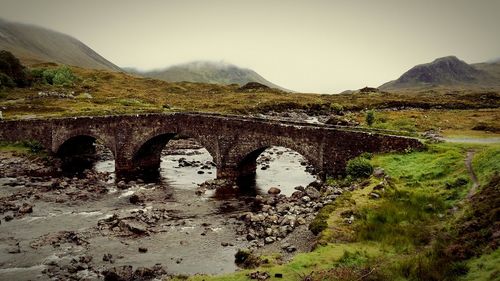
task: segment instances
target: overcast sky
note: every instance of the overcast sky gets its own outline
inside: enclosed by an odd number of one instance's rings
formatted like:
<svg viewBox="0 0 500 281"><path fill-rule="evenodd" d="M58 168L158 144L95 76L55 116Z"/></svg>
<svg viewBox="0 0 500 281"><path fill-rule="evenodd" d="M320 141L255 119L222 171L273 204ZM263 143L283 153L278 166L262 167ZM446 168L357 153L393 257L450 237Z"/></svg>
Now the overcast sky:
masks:
<svg viewBox="0 0 500 281"><path fill-rule="evenodd" d="M13 21L36 24L74 36L114 63L122 67L134 67L145 70L196 60L222 61L253 69L270 81L286 88L304 92L335 93L348 89L356 89L366 86L376 86L399 77L402 73L417 64L428 62L440 56L454 55L470 63L480 62L500 57L500 0L394 0L364 1L350 0L342 1L228 0L224 1L206 0L154 1L104 0L0 0L0 17Z"/></svg>

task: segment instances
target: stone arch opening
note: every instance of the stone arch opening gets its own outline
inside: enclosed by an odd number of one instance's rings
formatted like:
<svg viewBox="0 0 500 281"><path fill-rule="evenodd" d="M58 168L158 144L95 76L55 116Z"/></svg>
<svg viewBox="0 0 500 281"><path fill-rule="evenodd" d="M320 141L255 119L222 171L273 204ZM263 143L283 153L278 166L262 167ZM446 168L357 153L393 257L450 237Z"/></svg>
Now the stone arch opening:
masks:
<svg viewBox="0 0 500 281"><path fill-rule="evenodd" d="M61 159L61 167L64 174L72 175L79 174L86 170L94 169L95 167L98 171L114 173L114 156L113 151L109 148L100 140L90 135L77 135L69 138L62 143L58 148L56 152L56 156ZM101 167L96 167L97 163L102 163Z"/></svg>
<svg viewBox="0 0 500 281"><path fill-rule="evenodd" d="M290 195L295 191L294 187L301 185L304 186L317 179L316 172L312 163L302 154L292 149L281 146L265 146L249 152L239 163L237 168L239 173L237 181L239 187L246 189L256 189L260 192L266 192L272 187L276 187L280 189L283 194Z"/></svg>
<svg viewBox="0 0 500 281"><path fill-rule="evenodd" d="M180 133L164 133L155 136L149 139L140 146L133 158L133 163L136 168L137 175L147 181L156 181L165 178L174 178L179 179L183 182L193 183L193 175L202 175L204 174L216 176L216 166L213 160L213 155L205 145L199 140L188 135ZM185 173L185 170L191 170L191 173ZM184 173L178 170L184 170ZM188 177L183 180L182 177ZM201 155L201 157L196 156Z"/></svg>
<svg viewBox="0 0 500 281"><path fill-rule="evenodd" d="M205 146L198 140L187 135L178 134L168 142L162 151L161 155L160 174L161 178L169 180L176 186L190 188L195 184L199 184L208 180L216 179L217 173L217 169L213 156Z"/></svg>

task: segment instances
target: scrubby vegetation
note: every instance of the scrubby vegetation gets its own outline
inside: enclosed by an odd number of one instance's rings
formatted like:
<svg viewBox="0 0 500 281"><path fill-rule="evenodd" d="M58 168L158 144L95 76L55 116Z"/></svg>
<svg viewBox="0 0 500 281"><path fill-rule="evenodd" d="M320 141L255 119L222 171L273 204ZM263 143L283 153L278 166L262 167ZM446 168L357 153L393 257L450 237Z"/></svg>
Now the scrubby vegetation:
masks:
<svg viewBox="0 0 500 281"><path fill-rule="evenodd" d="M67 66L61 66L56 68L35 68L31 70L31 75L36 82L41 83L58 86L71 86L77 79L72 70Z"/></svg>
<svg viewBox="0 0 500 281"><path fill-rule="evenodd" d="M366 112L366 115L365 120L367 125L371 127L373 124L375 120L375 112L374 110L370 110Z"/></svg>
<svg viewBox="0 0 500 281"><path fill-rule="evenodd" d="M291 93L271 90L257 93L238 91L239 85L220 85L184 82L172 83L133 76L122 73L85 69L45 63L30 66L28 78L34 82L29 88L10 88L3 90L0 96L0 105L5 119L18 118L28 115L44 117L53 116L95 115L152 112L194 111L237 114L262 113L278 111L303 110L310 114L338 114L350 119L356 119L361 124L366 124L366 108L377 110L372 124L373 128L419 132L431 129L439 129L451 131L465 131L478 133L489 132L495 128L500 128L500 92L460 90L424 91L412 94L404 93L387 93L383 92L330 95ZM55 92L60 95L39 96L38 92ZM69 99L63 97L71 93L78 99ZM474 132L472 128L484 130Z"/></svg>
<svg viewBox="0 0 500 281"><path fill-rule="evenodd" d="M4 50L0 50L0 88L6 87L10 88L15 87L24 87L30 85L29 77L26 72L25 67L20 63L19 59L15 57L12 53Z"/></svg>
<svg viewBox="0 0 500 281"><path fill-rule="evenodd" d="M312 252L299 254L290 262L282 265L272 261L253 270L270 272L271 280L281 280L271 277L278 271L287 280L458 280L497 280L500 275L499 260L499 239L500 177L494 173L498 170L498 152L500 148L495 145L475 146L440 144L429 146L429 150L404 154L388 154L375 156L370 161L372 165L383 168L386 175L383 179L372 177L366 180L354 182L359 188L352 192L346 192L332 204L326 206L321 210L310 228L320 235L316 249ZM477 151L473 166L483 169L477 173L487 181L481 181L481 189L469 200L466 195L471 185L464 161L466 154L471 148ZM223 276L192 276L189 280L249 280L247 274L251 271L245 270L237 273ZM341 186L353 183L352 179L329 179L328 184ZM382 195L380 199L372 199L369 194L375 189ZM346 223L345 217L355 216L353 224Z"/></svg>
<svg viewBox="0 0 500 281"><path fill-rule="evenodd" d="M331 204L329 204L323 207L318 213L314 219L309 225L309 229L313 234L317 235L319 234L328 227L327 221L330 215L335 209L335 203Z"/></svg>
<svg viewBox="0 0 500 281"><path fill-rule="evenodd" d="M30 154L35 155L40 154L44 154L44 147L38 141L30 140L26 140L24 141L12 142L0 141L0 151L6 151L13 152L21 154Z"/></svg>

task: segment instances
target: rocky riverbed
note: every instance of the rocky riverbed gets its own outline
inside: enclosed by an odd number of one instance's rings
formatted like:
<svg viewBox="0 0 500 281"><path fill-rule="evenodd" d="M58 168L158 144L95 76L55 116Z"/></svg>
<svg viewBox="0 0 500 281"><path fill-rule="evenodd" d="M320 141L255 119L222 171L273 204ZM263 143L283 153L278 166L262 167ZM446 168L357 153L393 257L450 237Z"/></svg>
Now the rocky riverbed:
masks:
<svg viewBox="0 0 500 281"><path fill-rule="evenodd" d="M215 180L216 169L208 152L191 140L179 140L168 145L162 157L161 179L154 183L114 181L112 155L100 150L100 159L93 170L88 170L72 177L62 175L51 159L41 159L5 153L0 154L0 280L97 280L101 279L116 280L117 275L127 280L142 279L147 280L168 274L223 273L235 271L234 255L239 248L250 249L259 253L281 252L286 259L298 251L309 251L314 237L306 227L320 208L332 201L343 191L317 182L305 160L295 152L282 148L272 148L265 151L258 160L258 172L255 180L242 186Z"/></svg>

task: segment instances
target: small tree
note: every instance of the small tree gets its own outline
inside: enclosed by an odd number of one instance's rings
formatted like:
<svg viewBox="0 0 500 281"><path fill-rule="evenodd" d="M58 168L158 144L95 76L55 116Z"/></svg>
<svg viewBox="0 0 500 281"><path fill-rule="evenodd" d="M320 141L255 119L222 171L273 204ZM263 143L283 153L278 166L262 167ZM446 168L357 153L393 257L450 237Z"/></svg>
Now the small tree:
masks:
<svg viewBox="0 0 500 281"><path fill-rule="evenodd" d="M367 125L371 127L373 124L375 120L375 114L374 110L371 110L367 111L365 119L367 124Z"/></svg>

